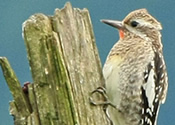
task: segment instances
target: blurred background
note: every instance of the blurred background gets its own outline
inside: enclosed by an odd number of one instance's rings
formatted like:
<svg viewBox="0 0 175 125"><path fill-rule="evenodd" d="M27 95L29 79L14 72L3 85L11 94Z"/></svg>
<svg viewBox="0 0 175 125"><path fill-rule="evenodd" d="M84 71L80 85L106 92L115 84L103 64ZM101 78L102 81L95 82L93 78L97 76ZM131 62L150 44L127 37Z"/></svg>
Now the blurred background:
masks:
<svg viewBox="0 0 175 125"><path fill-rule="evenodd" d="M163 0L133 0L135 1L127 0L124 1L120 0L109 0L111 1L103 0L98 1L90 0L69 0L72 4L73 7L82 8L80 9L87 8L90 12L91 18L94 30L97 45L102 63L103 65L105 60L108 53L115 42L119 39L117 30L106 25L100 22L100 19L116 19L121 20L131 11L141 8L146 8L157 20L161 22L163 27L162 34L162 38L164 46L164 55L166 62L169 78L169 89L167 99L165 104L161 106L158 121L158 125L175 125L175 107L175 95L173 91L175 88L175 80L173 77L175 74L175 16L175 1L171 0L161 1ZM43 13L47 15L53 15L55 8L62 8L67 1L65 0L32 0L28 1L22 0L15 1L9 0L0 0L0 56L4 56L7 57L11 65L15 71L17 76L22 84L26 81L32 81L27 58L26 54L27 55L23 39L22 38L22 23L32 15L36 13ZM12 97L2 73L0 68L0 125L13 125L13 117L9 115L9 103L12 99Z"/></svg>

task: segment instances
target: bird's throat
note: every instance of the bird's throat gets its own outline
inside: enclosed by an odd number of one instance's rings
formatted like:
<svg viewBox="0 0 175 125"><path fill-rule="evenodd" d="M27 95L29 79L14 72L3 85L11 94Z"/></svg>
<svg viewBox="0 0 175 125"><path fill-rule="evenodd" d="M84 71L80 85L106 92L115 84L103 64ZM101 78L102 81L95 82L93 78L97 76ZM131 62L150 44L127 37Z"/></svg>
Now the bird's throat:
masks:
<svg viewBox="0 0 175 125"><path fill-rule="evenodd" d="M122 40L124 37L124 31L123 30L119 30L119 35Z"/></svg>

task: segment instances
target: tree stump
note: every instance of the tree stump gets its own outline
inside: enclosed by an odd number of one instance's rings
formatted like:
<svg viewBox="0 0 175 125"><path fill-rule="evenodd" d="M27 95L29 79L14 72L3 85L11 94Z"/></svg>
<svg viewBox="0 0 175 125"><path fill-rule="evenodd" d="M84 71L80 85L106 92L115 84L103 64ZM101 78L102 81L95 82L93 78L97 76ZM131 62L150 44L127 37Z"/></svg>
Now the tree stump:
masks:
<svg viewBox="0 0 175 125"><path fill-rule="evenodd" d="M109 124L103 111L102 107L98 106L95 107L89 104L89 99L90 93L99 86L104 86L104 81L102 73L102 68L97 48L96 47L94 34L88 10L86 9L81 10L77 8L72 8L71 4L67 3L63 9L56 9L54 16L47 16L41 13L33 15L23 23L23 35L27 50L29 62L33 80L33 83L28 85L28 94L24 93L18 80L8 61L5 57L0 57L0 63L6 80L14 99L14 100L10 102L10 112L14 117L14 124L17 125L105 125Z"/></svg>

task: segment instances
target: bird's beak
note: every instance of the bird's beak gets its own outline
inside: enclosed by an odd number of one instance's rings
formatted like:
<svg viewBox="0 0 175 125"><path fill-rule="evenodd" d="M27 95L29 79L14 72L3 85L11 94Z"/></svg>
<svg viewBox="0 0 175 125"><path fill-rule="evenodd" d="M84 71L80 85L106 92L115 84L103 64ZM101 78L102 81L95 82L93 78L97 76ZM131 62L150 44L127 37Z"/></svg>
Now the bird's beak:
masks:
<svg viewBox="0 0 175 125"><path fill-rule="evenodd" d="M106 19L102 19L101 22L102 22L116 28L120 30L122 30L124 27L123 23L121 22L123 21L110 20Z"/></svg>

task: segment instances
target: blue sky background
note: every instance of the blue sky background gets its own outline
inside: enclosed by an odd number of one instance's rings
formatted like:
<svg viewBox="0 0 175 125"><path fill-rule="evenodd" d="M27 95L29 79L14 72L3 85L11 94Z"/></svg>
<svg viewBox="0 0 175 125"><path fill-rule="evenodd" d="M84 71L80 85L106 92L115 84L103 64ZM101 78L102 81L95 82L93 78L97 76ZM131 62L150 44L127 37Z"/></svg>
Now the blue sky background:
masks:
<svg viewBox="0 0 175 125"><path fill-rule="evenodd" d="M161 106L158 121L158 125L175 125L175 96L174 92L175 88L175 77L174 79L175 71L175 8L175 1L171 0L122 0L95 0L70 0L73 6L74 7L83 8L87 8L90 12L91 17L97 44L99 51L102 63L104 63L106 57L110 49L113 45L118 39L118 32L113 28L101 23L99 19L115 19L122 20L130 11L141 8L147 8L149 12L161 22L163 26L162 37L164 48L164 55L166 62L168 71L169 79L169 89L167 99L165 104ZM4 56L7 57L16 73L21 83L28 81L32 81L31 75L29 69L25 46L22 37L22 23L30 16L35 13L43 13L49 15L53 15L55 8L62 8L67 0L0 0L0 56ZM9 114L9 101L13 99L7 85L3 77L2 71L0 69L0 125L13 125L13 118Z"/></svg>

